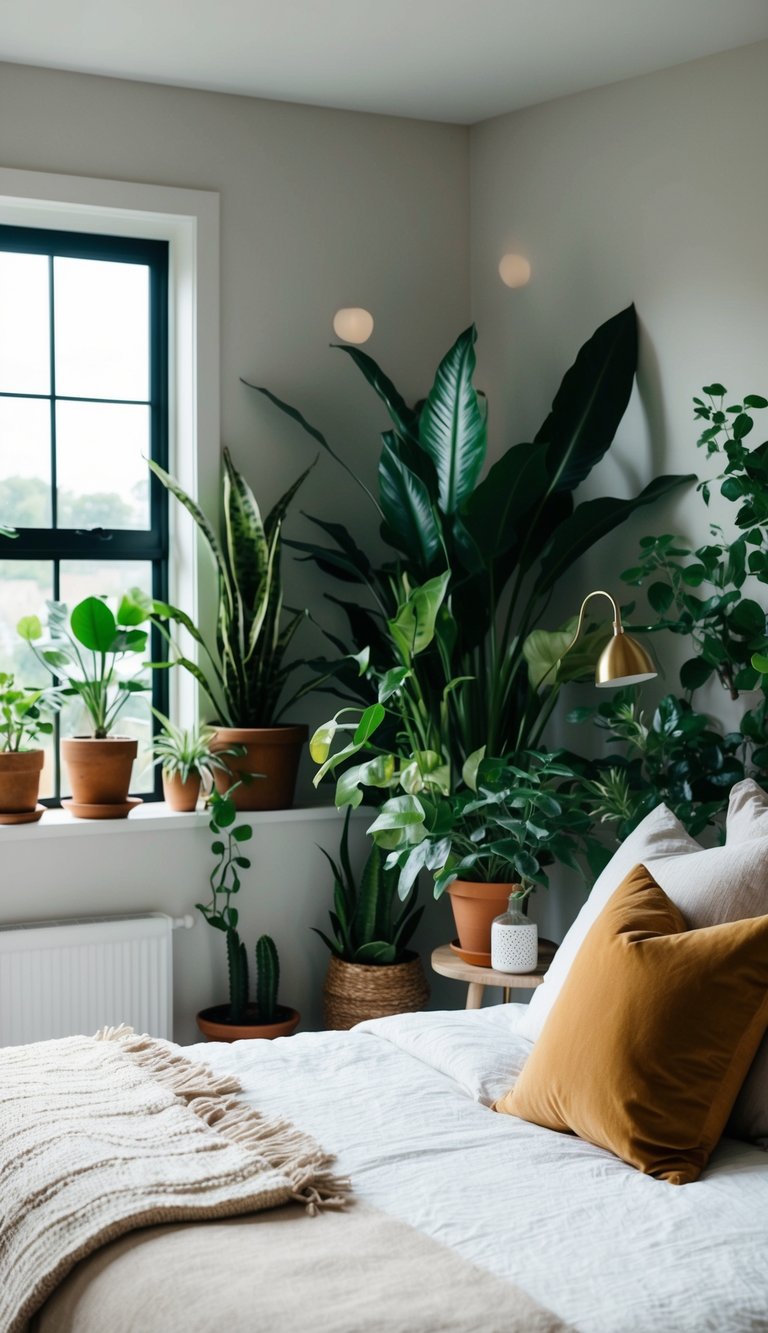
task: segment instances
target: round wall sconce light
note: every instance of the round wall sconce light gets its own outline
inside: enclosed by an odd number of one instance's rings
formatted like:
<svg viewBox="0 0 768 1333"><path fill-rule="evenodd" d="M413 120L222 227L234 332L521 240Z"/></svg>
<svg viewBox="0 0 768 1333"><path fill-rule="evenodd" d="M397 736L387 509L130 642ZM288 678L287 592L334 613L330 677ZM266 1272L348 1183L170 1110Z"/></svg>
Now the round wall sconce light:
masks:
<svg viewBox="0 0 768 1333"><path fill-rule="evenodd" d="M507 253L500 260L498 268L499 274L504 284L510 288L517 288L525 286L529 282L531 275L531 265L525 257L519 254Z"/></svg>
<svg viewBox="0 0 768 1333"><path fill-rule="evenodd" d="M366 342L371 336L374 326L373 316L363 308L341 308L335 314L333 320L333 329L336 335L343 341L354 344L361 344Z"/></svg>

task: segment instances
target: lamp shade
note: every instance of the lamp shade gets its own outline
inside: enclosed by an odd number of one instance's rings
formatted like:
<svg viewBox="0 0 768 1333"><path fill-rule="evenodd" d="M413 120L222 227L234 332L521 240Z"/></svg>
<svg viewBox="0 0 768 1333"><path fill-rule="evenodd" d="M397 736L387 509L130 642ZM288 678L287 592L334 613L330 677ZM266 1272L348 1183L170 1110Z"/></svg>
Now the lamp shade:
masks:
<svg viewBox="0 0 768 1333"><path fill-rule="evenodd" d="M613 635L598 659L595 675L595 685L602 687L617 687L639 683L653 678L658 674L648 652L633 638L619 629Z"/></svg>

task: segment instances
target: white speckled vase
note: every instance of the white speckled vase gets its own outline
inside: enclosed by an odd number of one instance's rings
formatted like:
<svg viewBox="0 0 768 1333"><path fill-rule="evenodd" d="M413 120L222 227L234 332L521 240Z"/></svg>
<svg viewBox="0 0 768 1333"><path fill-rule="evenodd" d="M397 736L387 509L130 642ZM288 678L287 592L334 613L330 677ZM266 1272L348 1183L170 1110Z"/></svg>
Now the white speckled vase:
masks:
<svg viewBox="0 0 768 1333"><path fill-rule="evenodd" d="M538 931L536 923L528 920L522 911L519 897L512 893L506 912L493 920L491 931L491 966L495 970L512 974L522 974L535 970L538 959Z"/></svg>

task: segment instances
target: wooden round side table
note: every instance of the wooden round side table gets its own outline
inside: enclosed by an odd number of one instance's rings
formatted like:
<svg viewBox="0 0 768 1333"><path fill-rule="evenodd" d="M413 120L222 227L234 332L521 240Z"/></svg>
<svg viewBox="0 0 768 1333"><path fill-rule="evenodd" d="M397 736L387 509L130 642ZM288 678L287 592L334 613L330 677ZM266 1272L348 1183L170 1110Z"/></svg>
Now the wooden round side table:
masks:
<svg viewBox="0 0 768 1333"><path fill-rule="evenodd" d="M431 956L431 966L437 974L456 980L466 982L468 986L465 1009L476 1009L482 1007L483 992L486 987L498 987L502 989L505 1003L509 1001L510 990L532 990L540 985L557 948L551 941L540 939L537 968L530 973L514 974L498 971L490 967L476 966L465 962L453 952L449 944L436 947Z"/></svg>

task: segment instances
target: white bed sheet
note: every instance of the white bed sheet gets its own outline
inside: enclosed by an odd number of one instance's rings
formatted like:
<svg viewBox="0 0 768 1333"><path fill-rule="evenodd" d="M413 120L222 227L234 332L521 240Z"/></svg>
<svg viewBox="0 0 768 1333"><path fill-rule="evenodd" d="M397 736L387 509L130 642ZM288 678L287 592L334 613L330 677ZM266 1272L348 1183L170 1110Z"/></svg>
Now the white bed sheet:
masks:
<svg viewBox="0 0 768 1333"><path fill-rule="evenodd" d="M768 1330L768 1154L746 1144L723 1140L699 1182L680 1187L654 1181L595 1146L489 1111L487 1104L509 1086L531 1047L516 1031L523 1006L509 1005L475 1011L407 1015L364 1024L351 1033L303 1034L274 1042L199 1045L185 1052L240 1077L246 1099L265 1112L285 1114L338 1156L337 1169L351 1177L357 1196L459 1251L465 1258L523 1287L533 1297L583 1333L751 1333Z"/></svg>

